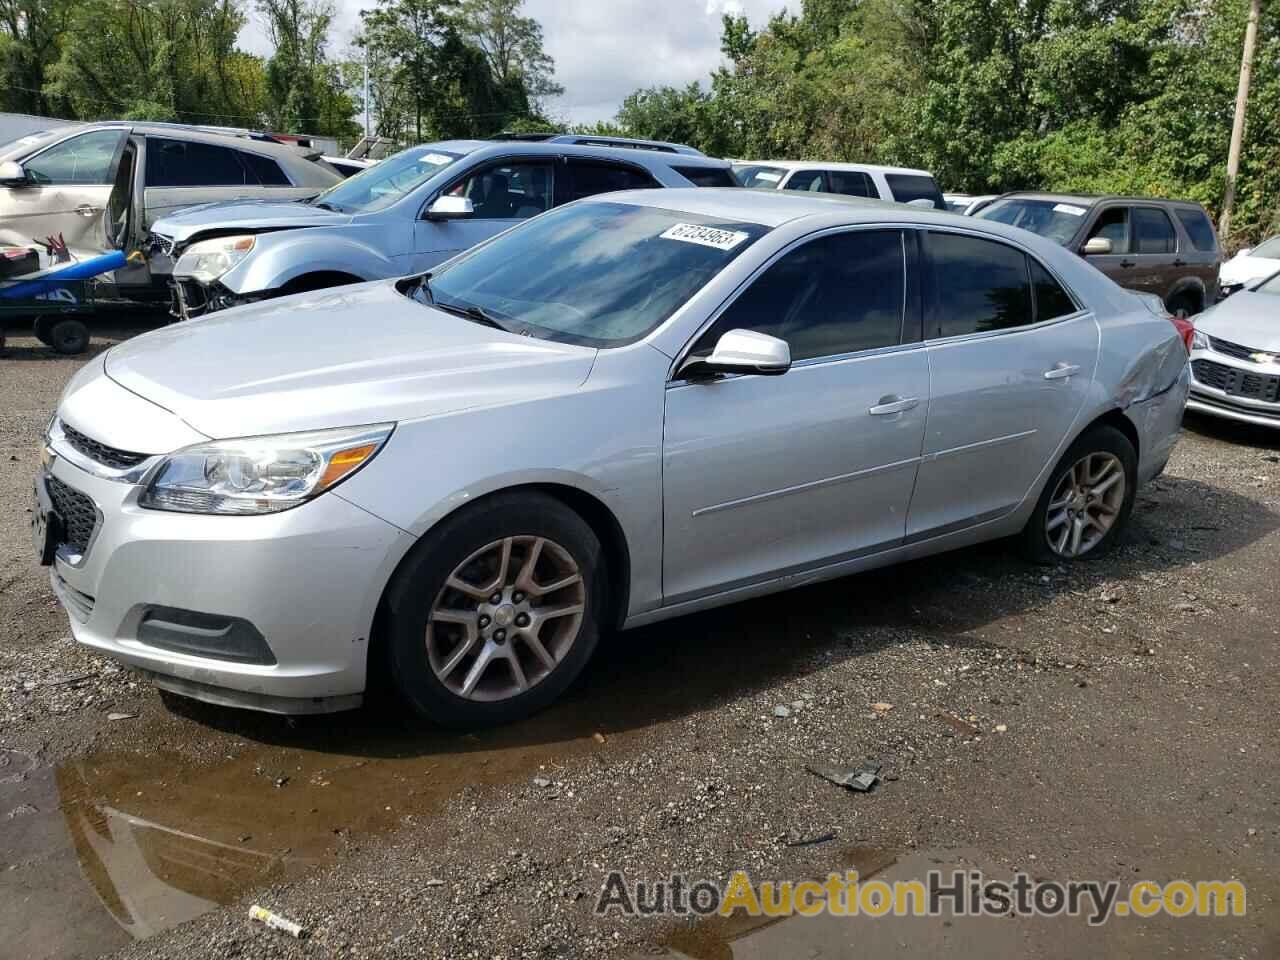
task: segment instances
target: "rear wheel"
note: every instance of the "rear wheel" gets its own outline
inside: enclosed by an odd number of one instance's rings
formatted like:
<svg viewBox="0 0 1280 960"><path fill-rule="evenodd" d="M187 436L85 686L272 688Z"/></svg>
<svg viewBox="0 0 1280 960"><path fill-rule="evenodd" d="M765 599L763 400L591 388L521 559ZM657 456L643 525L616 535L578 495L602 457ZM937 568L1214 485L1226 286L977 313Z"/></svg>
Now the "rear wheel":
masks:
<svg viewBox="0 0 1280 960"><path fill-rule="evenodd" d="M1122 432L1111 426L1097 425L1077 439L1056 466L1022 534L1022 550L1032 561L1046 563L1068 560L1090 560L1106 554L1114 545L1128 521L1136 492L1137 456L1132 444Z"/></svg>
<svg viewBox="0 0 1280 960"><path fill-rule="evenodd" d="M90 336L88 328L81 320L65 318L48 318L52 321L47 328L47 340L37 330L37 336L57 352L64 355L74 355L83 352L89 346Z"/></svg>
<svg viewBox="0 0 1280 960"><path fill-rule="evenodd" d="M1172 315L1186 319L1200 312L1201 306L1199 299L1192 294L1186 293L1180 293L1171 298L1167 304L1167 308Z"/></svg>
<svg viewBox="0 0 1280 960"><path fill-rule="evenodd" d="M518 720L550 704L577 678L595 650L608 597L607 578L600 541L583 519L561 502L543 494L503 494L445 521L423 539L397 573L387 597L386 628L388 676L399 696L418 717L454 728L477 728Z"/></svg>

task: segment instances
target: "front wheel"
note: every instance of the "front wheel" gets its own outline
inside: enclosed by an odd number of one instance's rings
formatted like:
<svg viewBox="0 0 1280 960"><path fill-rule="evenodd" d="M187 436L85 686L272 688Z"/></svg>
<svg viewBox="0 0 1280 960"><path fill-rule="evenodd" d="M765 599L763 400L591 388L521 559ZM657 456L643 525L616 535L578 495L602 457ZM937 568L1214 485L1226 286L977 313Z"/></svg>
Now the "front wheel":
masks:
<svg viewBox="0 0 1280 960"><path fill-rule="evenodd" d="M1097 425L1075 441L1056 466L1022 534L1022 550L1032 561L1044 563L1097 558L1111 550L1130 517L1136 492L1137 456L1132 444L1122 432L1111 426Z"/></svg>
<svg viewBox="0 0 1280 960"><path fill-rule="evenodd" d="M566 690L582 671L595 649L608 600L607 577L600 541L582 518L561 502L543 494L504 494L492 498L443 522L418 544L397 573L388 592L386 611L387 666L395 690L417 716L447 727L471 729L514 721L545 707Z"/></svg>

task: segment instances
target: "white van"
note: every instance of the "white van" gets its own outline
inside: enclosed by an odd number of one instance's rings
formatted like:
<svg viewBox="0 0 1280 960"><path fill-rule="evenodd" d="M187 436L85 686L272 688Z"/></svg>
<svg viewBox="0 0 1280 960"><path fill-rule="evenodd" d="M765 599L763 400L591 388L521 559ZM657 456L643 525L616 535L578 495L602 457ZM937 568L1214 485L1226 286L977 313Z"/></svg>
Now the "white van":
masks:
<svg viewBox="0 0 1280 960"><path fill-rule="evenodd" d="M733 165L734 176L742 186L750 188L820 192L906 203L928 200L930 206L940 210L948 209L934 178L928 171L909 168L849 163L833 163L818 161L736 161Z"/></svg>

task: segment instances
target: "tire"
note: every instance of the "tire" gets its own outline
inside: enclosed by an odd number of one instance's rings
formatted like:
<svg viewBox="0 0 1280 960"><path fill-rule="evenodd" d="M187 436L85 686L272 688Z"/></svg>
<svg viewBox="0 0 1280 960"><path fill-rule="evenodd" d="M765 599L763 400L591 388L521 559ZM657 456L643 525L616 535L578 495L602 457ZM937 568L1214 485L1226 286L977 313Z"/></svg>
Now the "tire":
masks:
<svg viewBox="0 0 1280 960"><path fill-rule="evenodd" d="M386 679L412 718L455 729L477 729L511 722L533 714L559 697L579 676L596 649L609 602L608 574L600 541L582 517L555 498L537 493L498 494L442 522L418 543L394 575L385 598L383 627ZM542 596L524 595L518 589L529 557L538 542L532 579L537 590L556 587ZM491 656L469 692L466 688L484 655ZM456 582L489 595L483 599L449 585ZM578 606L581 614L559 613ZM536 646L525 639L531 634L538 639ZM506 562L499 581L497 567ZM575 571L581 582L570 583Z"/></svg>
<svg viewBox="0 0 1280 960"><path fill-rule="evenodd" d="M32 326L34 336L42 343L47 346L52 347L53 343L49 333L52 326L57 320L57 316L42 316L35 319Z"/></svg>
<svg viewBox="0 0 1280 960"><path fill-rule="evenodd" d="M74 319L61 319L50 324L48 330L48 344L58 353L64 355L76 355L87 349L90 341L90 335L87 326L81 321Z"/></svg>
<svg viewBox="0 0 1280 960"><path fill-rule="evenodd" d="M1171 298L1167 304L1167 308L1171 314L1184 318L1188 318L1200 312L1199 302L1193 294L1181 293Z"/></svg>
<svg viewBox="0 0 1280 960"><path fill-rule="evenodd" d="M1072 560L1090 561L1105 556L1115 545L1129 521L1137 487L1137 454L1131 442L1119 429L1101 423L1089 429L1074 442L1054 468L1033 512L1020 536L1022 553L1032 562L1049 564ZM1117 473L1122 477L1122 489L1117 493L1115 488L1121 481L1109 479ZM1078 519L1081 530L1079 541L1074 538ZM1100 493L1094 493L1106 483L1110 484ZM1105 530L1100 530L1099 523L1109 523ZM1066 544L1061 543L1065 523ZM1049 529L1051 517L1055 525Z"/></svg>

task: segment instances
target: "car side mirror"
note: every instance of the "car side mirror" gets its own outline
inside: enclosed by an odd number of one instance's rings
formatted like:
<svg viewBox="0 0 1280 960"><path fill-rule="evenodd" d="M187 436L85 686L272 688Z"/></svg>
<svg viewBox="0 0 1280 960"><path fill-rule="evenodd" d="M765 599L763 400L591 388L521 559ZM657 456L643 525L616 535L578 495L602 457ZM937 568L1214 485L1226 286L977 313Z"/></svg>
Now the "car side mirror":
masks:
<svg viewBox="0 0 1280 960"><path fill-rule="evenodd" d="M742 329L732 329L722 335L709 356L689 358L679 371L680 376L690 379L708 378L728 374L782 375L790 369L791 361L789 346L786 341L759 332Z"/></svg>
<svg viewBox="0 0 1280 960"><path fill-rule="evenodd" d="M1095 236L1090 238L1084 245L1081 252L1086 256L1095 255L1107 255L1112 253L1113 249L1111 241L1104 237Z"/></svg>
<svg viewBox="0 0 1280 960"><path fill-rule="evenodd" d="M426 218L430 220L441 220L464 219L475 215L474 203L470 198L457 196L441 195L431 204L426 213Z"/></svg>
<svg viewBox="0 0 1280 960"><path fill-rule="evenodd" d="M29 183L26 171L20 163L13 161L0 162L0 184L7 186L14 186L25 185Z"/></svg>

